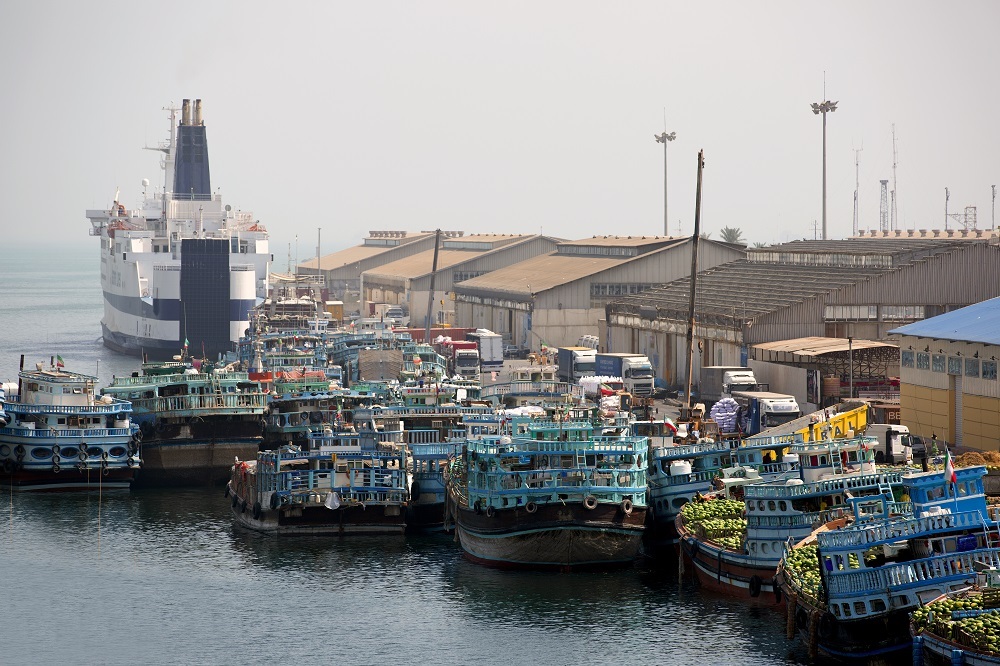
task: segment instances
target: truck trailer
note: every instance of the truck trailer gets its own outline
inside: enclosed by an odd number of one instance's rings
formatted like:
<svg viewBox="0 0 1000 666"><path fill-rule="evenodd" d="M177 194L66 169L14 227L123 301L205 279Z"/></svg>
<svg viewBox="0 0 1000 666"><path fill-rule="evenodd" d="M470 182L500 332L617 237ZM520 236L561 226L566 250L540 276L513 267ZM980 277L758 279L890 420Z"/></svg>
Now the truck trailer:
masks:
<svg viewBox="0 0 1000 666"><path fill-rule="evenodd" d="M698 398L710 408L712 404L724 398L731 397L733 391L754 391L767 390L758 383L752 369L747 367L727 366L702 366L700 374L700 380Z"/></svg>
<svg viewBox="0 0 1000 666"><path fill-rule="evenodd" d="M744 435L755 435L768 428L786 423L802 416L800 409L794 396L764 391L734 391L731 396L740 406L739 424Z"/></svg>
<svg viewBox="0 0 1000 666"><path fill-rule="evenodd" d="M503 349L503 340L502 336L487 329L480 328L466 334L466 339L477 342L481 372L489 372L502 370L504 364Z"/></svg>
<svg viewBox="0 0 1000 666"><path fill-rule="evenodd" d="M581 378L595 375L595 363L596 351L590 347L578 346L574 347L559 347L557 351L557 375L560 381L571 383L577 383Z"/></svg>

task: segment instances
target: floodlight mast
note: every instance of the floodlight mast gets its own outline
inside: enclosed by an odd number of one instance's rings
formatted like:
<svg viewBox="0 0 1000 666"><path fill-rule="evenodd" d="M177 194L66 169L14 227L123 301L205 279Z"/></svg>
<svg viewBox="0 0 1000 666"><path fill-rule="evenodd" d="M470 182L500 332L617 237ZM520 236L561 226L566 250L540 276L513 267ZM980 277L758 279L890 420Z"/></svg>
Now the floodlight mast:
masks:
<svg viewBox="0 0 1000 666"><path fill-rule="evenodd" d="M676 139L676 132L668 133L664 131L661 135L653 135L657 143L662 143L664 147L664 235L669 236L668 196L667 175L667 143Z"/></svg>
<svg viewBox="0 0 1000 666"><path fill-rule="evenodd" d="M826 139L826 114L836 111L838 102L826 100L819 103L812 103L812 107L813 113L817 115L822 114L823 119L822 130L823 161L822 166L822 234L823 240L827 240L827 204L826 206L827 192Z"/></svg>

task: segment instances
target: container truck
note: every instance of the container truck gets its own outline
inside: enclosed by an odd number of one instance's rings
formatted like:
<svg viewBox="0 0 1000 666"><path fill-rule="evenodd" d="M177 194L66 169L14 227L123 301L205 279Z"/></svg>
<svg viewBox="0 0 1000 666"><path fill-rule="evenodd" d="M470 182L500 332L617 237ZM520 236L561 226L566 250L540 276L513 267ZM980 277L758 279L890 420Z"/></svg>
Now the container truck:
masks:
<svg viewBox="0 0 1000 666"><path fill-rule="evenodd" d="M645 397L651 397L653 393L654 381L654 375L651 363L645 355L632 353L597 353L595 359L595 371L597 375L621 377L626 391L636 396Z"/></svg>
<svg viewBox="0 0 1000 666"><path fill-rule="evenodd" d="M478 347L481 372L501 371L504 363L503 350L503 339L501 335L486 329L477 329L466 334L466 340L476 341Z"/></svg>
<svg viewBox="0 0 1000 666"><path fill-rule="evenodd" d="M802 416L800 409L794 396L764 391L733 391L731 396L740 406L739 424L744 435L755 435L768 428L786 423Z"/></svg>
<svg viewBox="0 0 1000 666"><path fill-rule="evenodd" d="M446 338L434 344L435 350L447 359L447 368L449 376L458 375L465 379L480 380L480 363L477 342L468 340L454 340Z"/></svg>
<svg viewBox="0 0 1000 666"><path fill-rule="evenodd" d="M709 407L723 398L730 397L733 391L758 391L767 389L757 382L752 369L745 367L723 366L703 366L701 369L698 399Z"/></svg>
<svg viewBox="0 0 1000 666"><path fill-rule="evenodd" d="M561 382L577 383L581 377L595 376L595 361L596 351L588 347L579 346L575 347L558 347L557 354L558 376Z"/></svg>

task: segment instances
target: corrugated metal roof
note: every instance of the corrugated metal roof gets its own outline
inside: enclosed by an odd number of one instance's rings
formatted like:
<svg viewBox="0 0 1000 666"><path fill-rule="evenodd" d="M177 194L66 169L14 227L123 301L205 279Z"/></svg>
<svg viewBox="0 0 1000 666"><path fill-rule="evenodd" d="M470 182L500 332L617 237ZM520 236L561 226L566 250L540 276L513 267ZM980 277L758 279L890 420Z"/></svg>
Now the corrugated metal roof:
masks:
<svg viewBox="0 0 1000 666"><path fill-rule="evenodd" d="M819 356L830 353L852 351L877 347L894 347L898 345L876 341L855 339L849 342L847 338L806 337L752 345L754 349L770 352L781 352L794 354L802 356Z"/></svg>
<svg viewBox="0 0 1000 666"><path fill-rule="evenodd" d="M563 242L559 245L588 246L617 247L640 247L644 245L655 244L659 244L681 240L685 240L689 237L645 236L630 236L626 237L611 235L606 235Z"/></svg>
<svg viewBox="0 0 1000 666"><path fill-rule="evenodd" d="M951 341L974 342L1000 346L1000 298L994 298L934 317L890 330L888 333Z"/></svg>
<svg viewBox="0 0 1000 666"><path fill-rule="evenodd" d="M592 257L580 256L561 256L554 252L522 261L510 266L458 283L464 288L522 294L528 296L587 276L618 265L631 258Z"/></svg>
<svg viewBox="0 0 1000 666"><path fill-rule="evenodd" d="M961 241L955 239L941 238L851 238L844 240L798 240L762 248L748 248L749 253L774 251L804 253L836 254L840 253L858 255L879 254L898 255L931 248L944 248L953 246Z"/></svg>
<svg viewBox="0 0 1000 666"><path fill-rule="evenodd" d="M321 257L320 264L322 270L330 270L355 263L362 260L381 254L394 249L399 246L385 247L374 247L361 245L349 248ZM316 264L316 258L310 260L302 261L299 265L303 268L315 268Z"/></svg>
<svg viewBox="0 0 1000 666"><path fill-rule="evenodd" d="M430 249L404 258L393 261L364 272L366 281L369 276L375 278L382 276L413 279L432 273L434 249ZM439 271L478 257L492 250L469 250L439 250L437 267Z"/></svg>

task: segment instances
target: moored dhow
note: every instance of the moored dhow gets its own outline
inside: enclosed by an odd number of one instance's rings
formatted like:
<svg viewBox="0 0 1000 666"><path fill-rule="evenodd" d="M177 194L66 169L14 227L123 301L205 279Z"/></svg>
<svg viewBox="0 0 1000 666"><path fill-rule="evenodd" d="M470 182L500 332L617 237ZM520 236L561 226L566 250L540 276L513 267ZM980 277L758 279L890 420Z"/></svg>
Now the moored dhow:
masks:
<svg viewBox="0 0 1000 666"><path fill-rule="evenodd" d="M266 426L264 418L267 396L257 383L250 380L247 373L234 371L228 367L219 368L205 361L197 366L185 360L143 363L142 370L127 377L115 377L112 384L102 389L104 395L131 401L141 430L143 445L143 469L136 482L136 486L222 485L227 480L234 457L253 459L261 445Z"/></svg>
<svg viewBox="0 0 1000 666"><path fill-rule="evenodd" d="M226 491L237 524L256 531L278 535L368 535L379 534L400 535L404 533L407 492L404 449L400 442L401 432L368 427L374 423L371 410L355 410L355 424L310 434L307 448L285 445L279 449L257 453L255 460L235 462Z"/></svg>
<svg viewBox="0 0 1000 666"><path fill-rule="evenodd" d="M593 568L631 564L639 553L646 519L646 438L622 434L626 424L613 429L588 410L577 409L547 419L513 418L503 434L468 440L449 471L447 512L453 519L460 544L468 559L491 566L555 569Z"/></svg>
<svg viewBox="0 0 1000 666"><path fill-rule="evenodd" d="M165 176L163 191L148 191L149 181L143 179L143 201L139 208L128 210L118 197L109 209L86 210L93 236L101 238L101 284L104 298L103 345L120 352L155 360L169 360L182 345L212 359L230 350L249 325L249 311L267 295L271 257L266 229L247 211L232 210L211 187L206 133L200 100L184 100L181 109L170 109L170 139L156 149L163 151Z"/></svg>
<svg viewBox="0 0 1000 666"><path fill-rule="evenodd" d="M5 419L0 430L0 462L3 472L0 483L24 490L105 489L129 487L141 463L138 442L138 426L132 422L132 407L129 401L95 395L96 377L64 370L61 359L45 369L40 362L33 371L20 371L18 383L11 394L0 398Z"/></svg>

